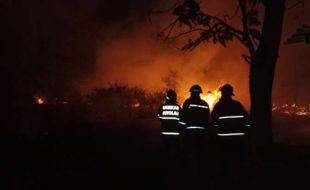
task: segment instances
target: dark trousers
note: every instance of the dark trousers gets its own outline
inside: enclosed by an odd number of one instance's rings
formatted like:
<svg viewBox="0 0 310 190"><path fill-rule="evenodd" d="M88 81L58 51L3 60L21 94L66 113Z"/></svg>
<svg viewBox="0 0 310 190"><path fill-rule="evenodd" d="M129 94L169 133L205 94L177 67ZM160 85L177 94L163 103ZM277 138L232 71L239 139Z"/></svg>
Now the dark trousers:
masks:
<svg viewBox="0 0 310 190"><path fill-rule="evenodd" d="M184 182L184 187L187 187L188 189L209 188L214 181L215 175L215 163L214 165L215 159L215 155L213 145L212 138L210 138L206 130L196 130L194 131L187 131L183 133L182 144L183 162L184 172L188 175L181 181Z"/></svg>
<svg viewBox="0 0 310 190"><path fill-rule="evenodd" d="M248 152L246 140L243 136L241 137L219 137L218 140L218 181L219 186L223 185L227 187L237 187L241 188L244 179L247 174L246 169L248 161Z"/></svg>
<svg viewBox="0 0 310 190"><path fill-rule="evenodd" d="M180 136L164 135L162 135L162 141L163 149L166 155L167 155L171 158L173 158L179 155L180 149Z"/></svg>

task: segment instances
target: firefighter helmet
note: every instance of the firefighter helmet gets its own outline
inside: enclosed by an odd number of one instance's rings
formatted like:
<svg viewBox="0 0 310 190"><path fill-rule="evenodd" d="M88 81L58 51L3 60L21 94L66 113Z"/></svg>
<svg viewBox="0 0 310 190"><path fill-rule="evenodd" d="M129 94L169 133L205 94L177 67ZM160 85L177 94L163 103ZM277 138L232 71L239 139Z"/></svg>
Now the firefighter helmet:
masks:
<svg viewBox="0 0 310 190"><path fill-rule="evenodd" d="M177 97L177 95L175 91L171 89L169 89L166 93L166 98L169 100L174 100L175 101Z"/></svg>
<svg viewBox="0 0 310 190"><path fill-rule="evenodd" d="M222 94L229 95L230 96L234 96L233 89L233 88L230 84L226 84L224 85L218 90L222 92Z"/></svg>
<svg viewBox="0 0 310 190"><path fill-rule="evenodd" d="M202 93L202 88L198 85L193 85L190 89L189 91L192 92Z"/></svg>

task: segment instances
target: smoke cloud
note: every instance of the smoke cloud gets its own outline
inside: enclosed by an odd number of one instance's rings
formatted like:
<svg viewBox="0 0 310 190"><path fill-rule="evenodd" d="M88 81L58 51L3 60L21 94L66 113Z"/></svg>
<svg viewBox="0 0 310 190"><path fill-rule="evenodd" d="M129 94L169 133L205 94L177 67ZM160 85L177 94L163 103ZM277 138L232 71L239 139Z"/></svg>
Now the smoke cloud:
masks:
<svg viewBox="0 0 310 190"><path fill-rule="evenodd" d="M170 13L164 15L153 15L151 23L147 17L147 11L155 5L151 3L147 6L142 8L139 6L140 1L132 1L131 8L128 13L128 17L121 19L118 16L114 23L103 24L100 32L101 38L97 41L96 52L96 61L95 72L78 85L85 92L92 90L93 88L100 87L115 83L126 84L130 86L137 86L151 91L160 90L167 88L176 88L180 96L185 97L191 85L196 84L200 84L205 92L217 90L219 86L225 83L230 83L235 86L236 96L248 106L248 65L242 60L241 55L245 50L236 42L229 44L230 48L225 48L218 45L209 44L205 44L191 52L181 52L178 48L174 48L180 44L166 44L156 36L159 30L167 24L166 20L172 21Z"/></svg>
<svg viewBox="0 0 310 190"><path fill-rule="evenodd" d="M155 10L169 8L176 1L152 0L154 1L134 0L123 1L119 0L111 1L106 0L48 1L33 0L27 1L8 1L1 1L3 16L1 20L4 26L1 35L5 36L4 43L6 56L3 58L8 85L27 91L31 94L41 90L51 93L64 91L68 88L75 88L84 95L94 89L117 83L144 88L150 91L161 90L167 88L176 88L180 96L188 96L187 92L191 85L198 84L202 86L205 93L215 90L224 83L231 83L235 88L236 98L249 107L248 76L249 67L240 56L247 51L236 41L229 44L227 48L216 45L205 43L192 52L184 53L177 49L181 43L170 44L164 43L157 36L158 32L172 20L171 14L153 15L150 22L148 13L151 9ZM298 44L294 45L282 45L277 66L274 88L274 103L292 102L309 103L310 99L307 93L310 79L308 61L310 57L308 45ZM303 24L309 21L310 17L310 2L305 1L302 5L294 8L286 13L283 35L283 42L290 36ZM212 14L223 18L227 15L233 15L237 5L236 1L230 1L206 0L201 2L202 7ZM238 13L233 20L227 20L236 27L240 26L240 17Z"/></svg>
<svg viewBox="0 0 310 190"><path fill-rule="evenodd" d="M152 8L157 8L170 7L174 1L161 1L142 3L144 1L134 0L127 4L127 11L122 18L118 17L115 21L102 26L100 33L102 37L97 41L96 54L96 61L95 72L85 79L79 86L82 91L88 91L96 87L104 86L113 83L119 83L126 84L130 86L138 86L152 91L167 88L176 88L179 94L184 97L188 95L187 92L190 86L194 84L200 84L203 88L204 92L216 90L221 85L225 83L231 83L235 88L236 97L249 108L248 74L249 72L249 67L240 56L248 51L237 42L230 43L227 48L212 44L204 44L192 52L183 53L175 48L176 44L172 45L163 43L156 35L161 29L169 23L172 19L170 14L153 16L151 24L147 17L148 11ZM308 104L310 100L304 89L307 89L310 79L308 74L310 70L306 60L310 59L307 45L300 44L287 46L282 44L279 56L278 65L276 72L274 86L274 103L295 102L303 104ZM310 3L305 2L302 6L297 7L293 10L287 11L284 24L283 37L283 42L296 31L298 27L307 22L310 17L310 13L304 11L310 8ZM201 3L202 7L212 14L223 18L227 15L233 15L238 4L233 1L224 1L208 0ZM234 19L228 21L236 27L240 27L240 14L236 14Z"/></svg>

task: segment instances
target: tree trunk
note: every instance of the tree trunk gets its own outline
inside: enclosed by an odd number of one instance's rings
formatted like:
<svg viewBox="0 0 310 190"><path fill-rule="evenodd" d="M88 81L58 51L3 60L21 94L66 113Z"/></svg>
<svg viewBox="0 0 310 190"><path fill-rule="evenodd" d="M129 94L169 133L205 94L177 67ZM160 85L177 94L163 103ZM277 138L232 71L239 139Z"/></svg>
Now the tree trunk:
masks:
<svg viewBox="0 0 310 190"><path fill-rule="evenodd" d="M264 21L260 43L254 56L253 59L250 70L250 85L251 107L252 131L253 143L256 148L265 148L272 144L273 140L272 135L272 128L271 124L272 118L272 90L275 68L278 57L278 53L281 40L282 32L283 19L285 8L285 0L275 0L269 1L269 0L264 2L265 8L265 14Z"/></svg>

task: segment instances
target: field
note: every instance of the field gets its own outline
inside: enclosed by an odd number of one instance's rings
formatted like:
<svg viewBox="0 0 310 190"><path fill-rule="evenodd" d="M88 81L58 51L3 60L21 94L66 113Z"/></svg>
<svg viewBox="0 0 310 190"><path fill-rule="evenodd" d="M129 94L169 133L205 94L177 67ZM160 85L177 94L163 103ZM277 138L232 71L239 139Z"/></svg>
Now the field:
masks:
<svg viewBox="0 0 310 190"><path fill-rule="evenodd" d="M211 153L208 149L204 150L201 158L196 157L188 159L182 154L170 156L164 150L159 129L159 123L155 118L141 119L128 122L108 123L91 123L75 114L67 111L58 112L41 113L40 120L31 121L26 132L2 135L0 148L1 154L1 189L131 189L259 189L273 188L280 189L300 189L308 184L308 172L310 168L310 151L308 141L310 133L309 118L301 117L290 117L279 114L274 116L274 129L276 144L272 147L268 157L257 162L253 161L248 162L246 166L230 171L231 177L225 177L218 173L217 167L221 167L219 162L211 167L207 161ZM32 127L33 131L29 132Z"/></svg>

